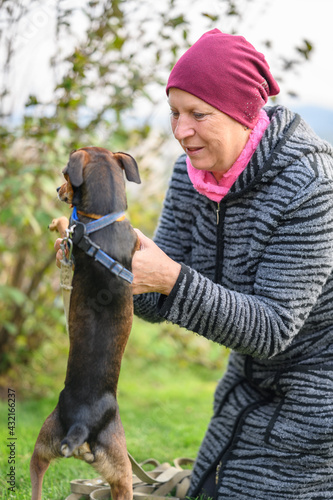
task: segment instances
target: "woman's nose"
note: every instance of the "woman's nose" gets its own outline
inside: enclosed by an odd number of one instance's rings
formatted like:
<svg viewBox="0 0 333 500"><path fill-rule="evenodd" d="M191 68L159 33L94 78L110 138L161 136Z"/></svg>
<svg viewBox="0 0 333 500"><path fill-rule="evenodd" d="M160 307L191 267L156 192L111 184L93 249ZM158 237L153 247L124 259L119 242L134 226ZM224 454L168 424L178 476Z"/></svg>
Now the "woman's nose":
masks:
<svg viewBox="0 0 333 500"><path fill-rule="evenodd" d="M181 141L185 139L194 135L195 131L192 125L192 122L187 117L183 116L180 115L176 121L176 122L173 128L173 133L175 138L179 141Z"/></svg>

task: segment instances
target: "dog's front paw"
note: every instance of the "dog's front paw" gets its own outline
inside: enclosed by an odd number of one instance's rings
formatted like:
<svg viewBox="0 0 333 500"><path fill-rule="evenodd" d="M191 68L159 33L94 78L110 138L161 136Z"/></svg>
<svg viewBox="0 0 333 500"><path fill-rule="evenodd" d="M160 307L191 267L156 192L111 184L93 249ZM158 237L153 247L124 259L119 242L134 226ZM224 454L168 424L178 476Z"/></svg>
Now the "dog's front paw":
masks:
<svg viewBox="0 0 333 500"><path fill-rule="evenodd" d="M59 232L61 237L64 238L66 235L66 229L68 228L69 224L69 220L64 216L52 220L48 227L50 231L55 231Z"/></svg>

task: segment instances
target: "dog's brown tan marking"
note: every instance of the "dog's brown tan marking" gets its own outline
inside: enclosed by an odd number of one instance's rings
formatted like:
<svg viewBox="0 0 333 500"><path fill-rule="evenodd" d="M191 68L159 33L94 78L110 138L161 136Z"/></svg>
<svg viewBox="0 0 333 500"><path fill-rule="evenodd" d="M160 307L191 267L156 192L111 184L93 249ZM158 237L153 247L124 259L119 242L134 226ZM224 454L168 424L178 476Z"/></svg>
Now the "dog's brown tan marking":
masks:
<svg viewBox="0 0 333 500"><path fill-rule="evenodd" d="M66 182L59 187L57 191L58 193L58 197L60 200L65 202L69 204L72 204L73 196L73 189L71 183L70 183L68 175L65 175Z"/></svg>
<svg viewBox="0 0 333 500"><path fill-rule="evenodd" d="M113 500L130 500L132 496L132 470L127 453L124 431L121 423L116 396L121 360L132 325L133 309L132 293L129 284L113 274L74 245L75 266L69 316L70 349L65 384L56 407L44 423L37 439L30 466L32 486L32 500L41 500L43 477L52 459L64 456L73 456L89 462L109 483ZM74 204L80 213L91 213L103 215L114 212L120 212L126 210L126 199L122 169L129 181L140 182L138 170L135 160L125 153L112 153L102 148L84 148L72 153L64 173L66 181L58 190L59 199ZM104 251L131 271L131 257L137 247L137 236L127 220L123 220L94 233L91 237ZM79 214L80 221L87 223L89 219ZM55 221L52 227L61 228Z"/></svg>

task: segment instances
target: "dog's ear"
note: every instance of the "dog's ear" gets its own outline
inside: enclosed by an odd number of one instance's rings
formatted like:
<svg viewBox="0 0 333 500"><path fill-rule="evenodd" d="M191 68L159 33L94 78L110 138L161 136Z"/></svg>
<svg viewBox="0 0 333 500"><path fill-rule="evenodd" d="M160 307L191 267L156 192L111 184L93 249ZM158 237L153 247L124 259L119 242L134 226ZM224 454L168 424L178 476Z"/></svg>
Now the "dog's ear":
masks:
<svg viewBox="0 0 333 500"><path fill-rule="evenodd" d="M71 153L69 161L66 167L62 173L68 175L71 183L73 187L79 187L83 182L83 167L86 162L87 158L86 159L87 152L78 150Z"/></svg>
<svg viewBox="0 0 333 500"><path fill-rule="evenodd" d="M138 165L133 157L126 153L120 152L118 152L113 155L117 160L125 171L125 174L128 181L132 181L139 184L141 181L138 169Z"/></svg>

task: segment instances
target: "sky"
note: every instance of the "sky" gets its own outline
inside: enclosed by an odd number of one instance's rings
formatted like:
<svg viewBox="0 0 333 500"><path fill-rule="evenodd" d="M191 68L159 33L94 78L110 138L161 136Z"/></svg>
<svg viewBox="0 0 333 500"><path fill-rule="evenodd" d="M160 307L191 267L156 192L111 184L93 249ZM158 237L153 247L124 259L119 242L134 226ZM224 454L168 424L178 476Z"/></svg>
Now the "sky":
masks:
<svg viewBox="0 0 333 500"><path fill-rule="evenodd" d="M245 25L242 28L242 34L254 44L265 38L272 39L276 49L286 54L290 51L291 47L298 45L305 38L313 43L314 51L310 61L303 64L296 75L289 74L286 78L286 82L280 87L285 100L285 92L290 86L297 90L300 95L301 103L311 105L327 107L333 110L333 66L332 62L333 44L332 28L333 10L333 0L277 0L269 2L261 0L253 3L253 8L249 10ZM275 61L268 59L269 63L272 67Z"/></svg>
<svg viewBox="0 0 333 500"><path fill-rule="evenodd" d="M299 104L304 104L327 107L333 110L333 38L332 34L333 6L333 0L255 0L251 1L241 0L240 2L243 6L243 17L238 34L242 35L260 51L264 52L273 74L276 61L274 59L275 55L284 54L288 55L293 53L293 48L302 44L303 39L311 41L314 48L310 61L302 64L296 73L285 73L285 80L281 86L281 97L286 103L291 102L287 95L289 89L296 90L299 94ZM216 26L222 31L228 32L233 22L232 18L227 18L225 25ZM219 0L207 0L207 5L212 6L217 14L219 11ZM268 52L262 44L263 40L271 40L273 45L273 52ZM200 26L195 26L197 37L201 35Z"/></svg>
<svg viewBox="0 0 333 500"><path fill-rule="evenodd" d="M281 86L280 102L291 107L304 105L317 106L333 110L333 38L332 34L333 0L237 0L243 10L243 18L240 34L244 35L259 51L264 51L262 40L270 39L273 43L273 52L265 55L274 75L275 54L291 54L293 47L300 44L304 38L312 42L315 49L310 62L305 63L293 74L286 73L284 81ZM32 10L28 16L19 22L17 40L18 53L13 62L12 72L8 77L11 85L12 93L11 107L16 113L20 113L29 94L36 94L48 98L52 95L53 81L52 71L49 66L49 58L52 53L54 36L54 10L55 0L46 0ZM206 0L204 6L212 13L219 13L220 5L219 0ZM193 42L202 35L202 26L193 22L192 29ZM223 27L220 22L216 27L227 33L232 26L233 18L226 18L226 23ZM183 0L185 4L202 9L203 2ZM300 97L295 101L288 98L288 90L296 90ZM82 3L75 0L65 0L69 6ZM76 28L79 36L80 24ZM69 40L69 45L74 42ZM157 5L154 1L152 5Z"/></svg>

